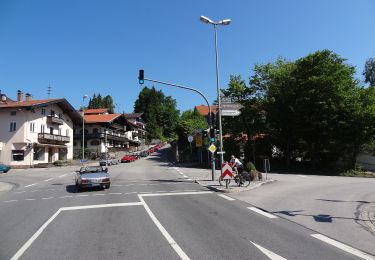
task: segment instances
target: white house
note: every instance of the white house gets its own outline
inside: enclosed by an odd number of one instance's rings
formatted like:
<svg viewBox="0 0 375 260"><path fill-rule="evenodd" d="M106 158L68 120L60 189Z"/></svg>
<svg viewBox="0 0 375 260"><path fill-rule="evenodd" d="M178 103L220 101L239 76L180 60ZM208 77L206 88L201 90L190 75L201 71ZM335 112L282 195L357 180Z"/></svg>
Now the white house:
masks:
<svg viewBox="0 0 375 260"><path fill-rule="evenodd" d="M22 91L17 91L17 100L15 101L9 98L4 94L0 94L0 161L10 165L14 168L32 167L38 164L52 163L57 160L68 160L73 158L73 125L82 121L82 117L65 98L53 99L33 100L31 95L27 93L24 101Z"/></svg>

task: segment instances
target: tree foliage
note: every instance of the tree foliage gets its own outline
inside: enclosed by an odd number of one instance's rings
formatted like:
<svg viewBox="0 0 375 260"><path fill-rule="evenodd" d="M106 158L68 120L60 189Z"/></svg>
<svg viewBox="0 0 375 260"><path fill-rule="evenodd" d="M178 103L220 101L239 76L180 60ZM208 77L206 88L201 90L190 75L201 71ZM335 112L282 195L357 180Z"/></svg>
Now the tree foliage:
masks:
<svg viewBox="0 0 375 260"><path fill-rule="evenodd" d="M375 60L374 58L370 58L366 61L365 65L365 69L364 70L363 75L365 78L365 82L370 84L370 86L375 86Z"/></svg>
<svg viewBox="0 0 375 260"><path fill-rule="evenodd" d="M142 118L147 123L146 125L147 137L149 140L154 139L173 138L175 135L175 131L179 116L179 112L176 108L176 101L169 96L165 96L161 90L156 90L153 86L152 88L144 87L139 94L138 98L135 102L134 107L134 112L139 113L139 112L143 113Z"/></svg>
<svg viewBox="0 0 375 260"><path fill-rule="evenodd" d="M374 139L375 104L374 99L375 92L373 88L366 89L359 86L359 81L354 78L355 70L353 66L347 65L342 57L328 50L323 50L308 55L293 62L279 59L272 63L255 66L248 85L238 76L231 76L228 89L223 91L224 95L233 97L237 101L244 105L241 116L237 118L225 120L225 130L237 134L246 132L249 137L249 141L259 133L264 133L270 146L266 149L270 152L272 147L277 147L277 155L282 156L288 166L298 158L310 163L312 168L331 165L339 160L349 161L350 167L354 167L355 159L363 145Z"/></svg>
<svg viewBox="0 0 375 260"><path fill-rule="evenodd" d="M108 95L103 98L101 94L99 92L98 94L94 94L92 98L90 98L88 106L89 109L106 108L107 108L110 114L114 113L114 111L115 107L113 99L110 95Z"/></svg>

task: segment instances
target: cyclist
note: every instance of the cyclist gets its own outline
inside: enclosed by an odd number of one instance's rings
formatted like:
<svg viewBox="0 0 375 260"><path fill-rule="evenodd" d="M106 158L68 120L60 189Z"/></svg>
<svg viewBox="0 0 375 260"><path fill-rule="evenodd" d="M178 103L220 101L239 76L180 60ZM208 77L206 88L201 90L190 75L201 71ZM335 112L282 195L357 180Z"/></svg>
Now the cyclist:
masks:
<svg viewBox="0 0 375 260"><path fill-rule="evenodd" d="M233 155L231 155L231 159L230 162L232 167L235 171L237 175L240 173L242 173L243 169L243 165L240 160Z"/></svg>

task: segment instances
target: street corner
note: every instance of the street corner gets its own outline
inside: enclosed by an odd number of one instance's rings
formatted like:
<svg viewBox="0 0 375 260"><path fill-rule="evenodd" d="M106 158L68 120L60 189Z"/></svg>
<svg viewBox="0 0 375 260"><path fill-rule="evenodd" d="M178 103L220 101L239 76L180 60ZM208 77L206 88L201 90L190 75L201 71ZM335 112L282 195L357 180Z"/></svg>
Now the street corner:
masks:
<svg viewBox="0 0 375 260"><path fill-rule="evenodd" d="M232 179L227 189L225 185L220 185L218 181L203 181L195 180L195 182L213 191L224 193L237 193L247 191L258 188L264 185L269 184L276 182L276 180L270 179L267 180L257 181L250 182L252 183L247 187L240 186L242 187L240 187L236 185Z"/></svg>

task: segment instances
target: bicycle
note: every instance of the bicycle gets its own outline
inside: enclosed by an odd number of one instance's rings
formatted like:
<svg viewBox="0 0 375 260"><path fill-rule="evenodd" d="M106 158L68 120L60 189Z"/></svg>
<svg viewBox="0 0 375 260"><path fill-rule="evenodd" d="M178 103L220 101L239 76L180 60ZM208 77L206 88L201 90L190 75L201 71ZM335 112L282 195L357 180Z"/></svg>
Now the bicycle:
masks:
<svg viewBox="0 0 375 260"><path fill-rule="evenodd" d="M238 186L248 187L250 185L251 181L251 177L250 173L249 173L244 170L241 173L237 174L233 169L233 179L237 185ZM219 179L219 184L222 186L227 185L226 182L228 182L228 186L229 185L232 179L224 180L222 176L220 176Z"/></svg>

